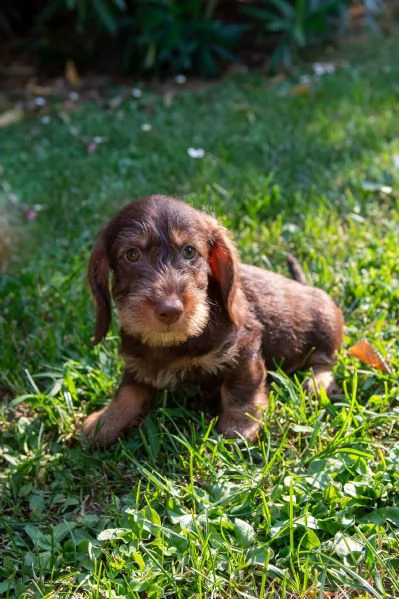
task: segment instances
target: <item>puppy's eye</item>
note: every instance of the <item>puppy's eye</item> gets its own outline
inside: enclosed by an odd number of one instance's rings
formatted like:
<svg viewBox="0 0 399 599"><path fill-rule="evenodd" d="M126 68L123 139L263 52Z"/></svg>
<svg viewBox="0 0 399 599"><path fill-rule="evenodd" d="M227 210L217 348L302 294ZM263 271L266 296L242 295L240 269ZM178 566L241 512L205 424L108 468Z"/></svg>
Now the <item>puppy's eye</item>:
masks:
<svg viewBox="0 0 399 599"><path fill-rule="evenodd" d="M183 248L182 253L183 257L188 260L193 258L195 257L197 253L194 247L190 245L188 245Z"/></svg>
<svg viewBox="0 0 399 599"><path fill-rule="evenodd" d="M128 250L127 249L126 255L127 259L132 262L136 262L140 260L141 256L141 253L139 249L135 247L133 247Z"/></svg>

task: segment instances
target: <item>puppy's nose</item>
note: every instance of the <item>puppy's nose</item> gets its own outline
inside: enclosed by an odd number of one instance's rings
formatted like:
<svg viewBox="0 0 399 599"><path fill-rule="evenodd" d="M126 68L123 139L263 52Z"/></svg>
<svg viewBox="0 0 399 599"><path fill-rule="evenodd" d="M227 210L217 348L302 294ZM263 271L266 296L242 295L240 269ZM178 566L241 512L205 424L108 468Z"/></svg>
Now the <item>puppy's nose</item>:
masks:
<svg viewBox="0 0 399 599"><path fill-rule="evenodd" d="M153 308L155 315L159 321L165 324L173 324L179 319L182 314L184 310L183 304L179 298L175 297L170 297L153 303Z"/></svg>

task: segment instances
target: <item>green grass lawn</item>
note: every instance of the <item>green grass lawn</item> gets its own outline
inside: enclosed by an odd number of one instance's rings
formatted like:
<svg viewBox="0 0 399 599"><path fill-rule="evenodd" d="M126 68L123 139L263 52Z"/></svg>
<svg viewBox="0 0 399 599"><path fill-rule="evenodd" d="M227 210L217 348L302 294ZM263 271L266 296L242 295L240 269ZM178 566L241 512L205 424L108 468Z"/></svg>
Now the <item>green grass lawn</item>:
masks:
<svg viewBox="0 0 399 599"><path fill-rule="evenodd" d="M126 100L117 110L86 102L68 116L58 107L48 123L34 117L0 131L0 203L16 225L12 266L0 279L0 395L5 399L0 416L0 595L11 598L126 598L399 597L399 348L399 42L379 40L353 51L338 71L313 83L309 94L290 94L288 81L273 85L261 75L240 76L193 91L158 94L144 87L142 98ZM88 256L98 229L125 201L155 192L172 193L216 214L232 230L244 260L287 274L285 253L295 253L312 282L329 292L342 307L346 320L346 338L335 373L344 395L332 402L323 394L314 400L301 390L302 374L291 379L276 371L270 375L270 405L264 417L261 440L253 446L218 437L209 416L195 407L195 398L187 391L163 393L141 429L131 431L109 451L92 448L80 440L79 429L84 416L108 402L120 374L117 326L99 347L89 346L95 319L85 277ZM366 336L392 365L392 374L383 373L348 356L347 348ZM36 220L28 221L23 210L8 201L13 193L24 206L40 205ZM82 139L105 138L91 154ZM204 158L190 158L188 148L204 148Z"/></svg>

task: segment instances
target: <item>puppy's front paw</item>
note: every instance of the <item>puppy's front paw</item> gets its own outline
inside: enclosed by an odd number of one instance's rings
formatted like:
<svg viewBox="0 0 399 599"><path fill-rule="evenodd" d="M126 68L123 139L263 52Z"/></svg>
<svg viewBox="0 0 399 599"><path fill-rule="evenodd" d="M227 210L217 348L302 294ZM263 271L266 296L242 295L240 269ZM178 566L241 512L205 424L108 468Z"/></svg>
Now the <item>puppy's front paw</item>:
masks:
<svg viewBox="0 0 399 599"><path fill-rule="evenodd" d="M259 432L259 421L243 413L241 416L237 417L237 415L222 414L219 418L217 429L218 432L227 438L238 438L243 437L249 441L254 442L257 440Z"/></svg>
<svg viewBox="0 0 399 599"><path fill-rule="evenodd" d="M148 389L139 385L122 383L118 389L114 398L109 405L99 411L94 413L87 417L83 424L83 431L86 437L94 441L103 446L110 445L115 442L122 432L132 426L141 426L150 404L151 396Z"/></svg>
<svg viewBox="0 0 399 599"><path fill-rule="evenodd" d="M110 417L108 406L99 411L90 414L85 420L82 427L83 433L86 438L103 446L111 445L117 438L121 431L121 427L116 426L115 418Z"/></svg>

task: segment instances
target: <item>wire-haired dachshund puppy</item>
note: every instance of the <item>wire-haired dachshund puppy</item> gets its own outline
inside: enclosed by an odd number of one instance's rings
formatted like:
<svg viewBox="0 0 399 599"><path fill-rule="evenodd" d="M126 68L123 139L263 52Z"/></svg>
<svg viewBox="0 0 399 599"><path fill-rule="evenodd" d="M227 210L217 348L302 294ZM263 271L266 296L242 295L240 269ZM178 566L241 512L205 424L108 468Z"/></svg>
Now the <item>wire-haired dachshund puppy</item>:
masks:
<svg viewBox="0 0 399 599"><path fill-rule="evenodd" d="M229 437L242 436L252 441L257 437L262 411L268 405L265 383L267 369L281 365L288 374L307 365L313 372L307 383L308 388L323 386L329 395L337 391L331 371L343 336L343 318L340 310L325 292L307 285L299 265L293 257L288 260L294 280L240 262L237 251L227 231L213 217L171 197L155 195L128 204L101 230L90 260L88 277L96 305L95 344L105 337L111 321L111 297L108 272L113 272L112 295L117 308L121 335L121 351L125 366L122 381L111 403L85 420L83 428L86 435L104 445L112 443L126 428L141 423L149 408L155 390L173 387L189 381L213 386L219 391L220 411L217 431Z"/></svg>

